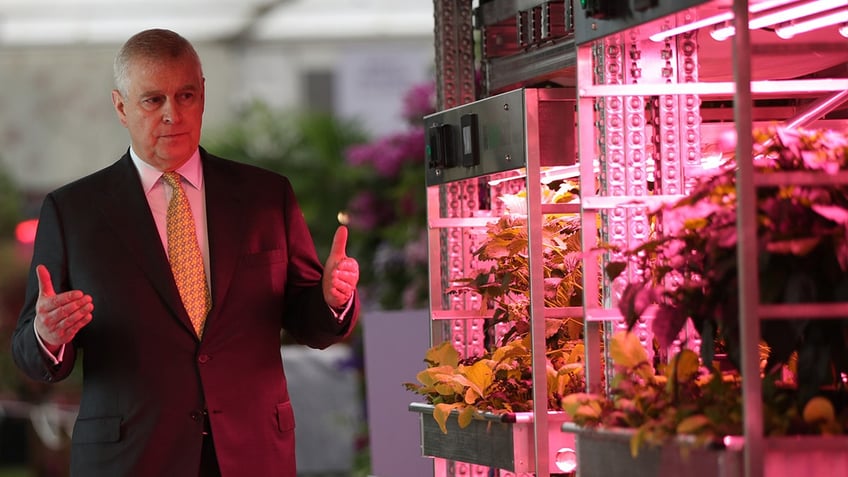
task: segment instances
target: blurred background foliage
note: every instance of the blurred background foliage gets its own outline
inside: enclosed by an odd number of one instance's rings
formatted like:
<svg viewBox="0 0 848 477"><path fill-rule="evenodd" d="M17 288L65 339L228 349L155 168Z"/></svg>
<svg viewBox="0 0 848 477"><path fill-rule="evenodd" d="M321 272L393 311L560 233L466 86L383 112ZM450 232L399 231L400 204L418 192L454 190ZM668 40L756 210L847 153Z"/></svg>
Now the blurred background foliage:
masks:
<svg viewBox="0 0 848 477"><path fill-rule="evenodd" d="M347 166L344 159L344 151L352 144L363 142L367 137L354 123L342 121L323 113L296 113L272 109L264 103L256 101L243 108L231 122L210 133L205 133L202 143L209 152L219 156L259 166L287 176L290 180L313 236L319 257L323 261L328 255L333 235L339 224L338 212L344 210L356 187L356 175L363 173Z"/></svg>
<svg viewBox="0 0 848 477"><path fill-rule="evenodd" d="M21 193L8 172L3 165L3 161L0 159L0 239L5 240L14 238L14 230L17 224L22 219L23 199Z"/></svg>
<svg viewBox="0 0 848 477"><path fill-rule="evenodd" d="M427 299L426 193L424 183L424 135L423 116L435 111L435 89L432 83L414 86L403 98L403 115L407 123L399 125L399 130L371 140L355 121L338 119L327 113L278 111L261 102L255 102L242 109L231 122L204 135L203 146L213 154L266 168L287 176L291 181L311 231L321 261L326 259L336 229L341 221L349 226L348 254L359 261L361 273L360 291L364 305L369 308L394 309L423 307Z"/></svg>
<svg viewBox="0 0 848 477"><path fill-rule="evenodd" d="M8 351L11 335L17 320L17 315L23 302L25 282L28 261L16 240L15 233L16 226L22 219L23 198L22 194L0 161L0 346L4 347L0 355L0 394L17 393L20 387L19 374L13 363Z"/></svg>
<svg viewBox="0 0 848 477"><path fill-rule="evenodd" d="M348 207L351 228L368 248L367 260L368 268L363 276L365 292L370 294L369 299L382 309L408 309L425 307L428 299L426 214L425 161L425 130L423 117L435 111L435 83L428 82L412 86L403 97L402 116L405 121L398 129L366 143L355 145L347 150L347 163L365 173L364 180L357 184L357 193L352 197Z"/></svg>

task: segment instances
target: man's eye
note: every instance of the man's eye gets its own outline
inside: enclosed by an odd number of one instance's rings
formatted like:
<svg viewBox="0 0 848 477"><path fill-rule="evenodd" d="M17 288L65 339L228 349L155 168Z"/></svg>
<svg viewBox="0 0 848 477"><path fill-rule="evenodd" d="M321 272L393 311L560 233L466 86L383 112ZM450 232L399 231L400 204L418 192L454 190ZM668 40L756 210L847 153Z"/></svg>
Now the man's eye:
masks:
<svg viewBox="0 0 848 477"><path fill-rule="evenodd" d="M151 107L159 105L162 101L162 99L158 97L150 97L152 98L147 98L142 101L142 103L146 106Z"/></svg>
<svg viewBox="0 0 848 477"><path fill-rule="evenodd" d="M184 103L193 101L195 97L195 94L190 92L185 92L187 93L182 93L179 95L179 99Z"/></svg>

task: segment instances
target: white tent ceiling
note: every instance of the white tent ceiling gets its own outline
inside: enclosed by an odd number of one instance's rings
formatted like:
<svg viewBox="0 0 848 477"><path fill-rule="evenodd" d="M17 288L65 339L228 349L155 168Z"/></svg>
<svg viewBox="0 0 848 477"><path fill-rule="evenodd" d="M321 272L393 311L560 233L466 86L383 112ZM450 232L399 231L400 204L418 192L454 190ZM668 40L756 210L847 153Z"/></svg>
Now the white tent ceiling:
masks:
<svg viewBox="0 0 848 477"><path fill-rule="evenodd" d="M174 29L193 41L228 41L237 39L267 41L305 38L388 37L430 35L433 30L433 6L430 0L0 0L0 47L75 44L120 43L134 32L153 27L161 27Z"/></svg>

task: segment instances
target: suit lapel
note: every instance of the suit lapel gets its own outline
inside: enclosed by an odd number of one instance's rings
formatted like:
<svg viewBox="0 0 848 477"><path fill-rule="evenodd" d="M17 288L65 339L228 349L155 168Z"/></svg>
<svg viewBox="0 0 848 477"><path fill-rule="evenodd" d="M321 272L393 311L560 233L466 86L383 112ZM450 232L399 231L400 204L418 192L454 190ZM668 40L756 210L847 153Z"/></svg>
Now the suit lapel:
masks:
<svg viewBox="0 0 848 477"><path fill-rule="evenodd" d="M107 221L112 225L116 233L126 245L129 251L128 257L134 258L147 277L153 287L187 330L194 334L194 330L180 298L171 270L146 198L142 189L138 173L127 153L123 158L110 169L106 194L107 200L99 201Z"/></svg>
<svg viewBox="0 0 848 477"><path fill-rule="evenodd" d="M232 171L227 172L224 161L208 154L201 148L203 164L207 221L207 232L209 245L212 291L212 308L206 322L206 333L213 329L228 291L237 261L242 237L244 214L240 199L235 192L235 183L238 179L232 175Z"/></svg>

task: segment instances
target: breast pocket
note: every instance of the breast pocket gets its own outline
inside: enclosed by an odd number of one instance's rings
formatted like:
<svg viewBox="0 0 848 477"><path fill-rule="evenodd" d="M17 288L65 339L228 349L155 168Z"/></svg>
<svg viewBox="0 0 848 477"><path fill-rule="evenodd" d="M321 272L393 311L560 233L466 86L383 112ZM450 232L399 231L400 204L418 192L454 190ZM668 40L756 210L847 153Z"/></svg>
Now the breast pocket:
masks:
<svg viewBox="0 0 848 477"><path fill-rule="evenodd" d="M286 282L287 257L284 250L280 249L271 250L243 255L240 259L239 264L240 272L247 275L243 278L255 284L263 283L270 284L272 293L277 294L282 294L285 288Z"/></svg>

